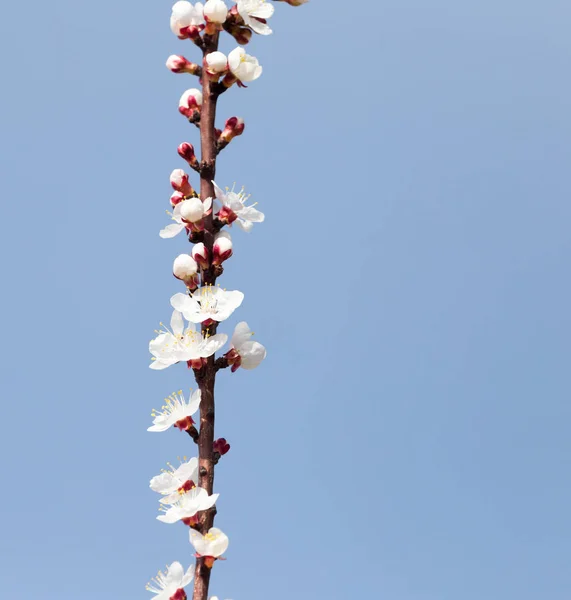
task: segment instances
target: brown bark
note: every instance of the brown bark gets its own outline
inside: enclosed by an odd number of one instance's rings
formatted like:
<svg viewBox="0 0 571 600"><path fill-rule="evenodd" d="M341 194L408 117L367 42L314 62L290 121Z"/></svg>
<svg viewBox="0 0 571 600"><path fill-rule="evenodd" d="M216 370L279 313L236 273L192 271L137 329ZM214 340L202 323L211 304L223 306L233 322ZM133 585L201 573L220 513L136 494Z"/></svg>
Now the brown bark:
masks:
<svg viewBox="0 0 571 600"><path fill-rule="evenodd" d="M201 393L200 418L200 431L198 440L199 456L199 485L209 493L213 494L214 478L214 462L213 451L215 416L215 407L214 392L216 371L212 355L204 367L195 374ZM215 175L216 147L215 121L217 97L212 83L204 73L202 84L203 99L200 122L201 154L200 170L201 174L200 189L200 196L203 201L208 197L215 198L213 181ZM207 600L211 570L203 564L203 559L196 560L196 569L194 585L193 600ZM204 244L208 248L211 258L215 229L212 214L205 218ZM213 526L215 509L201 513L197 528L203 535ZM203 56L218 49L218 33L212 36L204 35ZM202 273L202 285L214 285L216 281L216 272L211 266ZM204 333L214 334L216 330L215 326L203 329Z"/></svg>

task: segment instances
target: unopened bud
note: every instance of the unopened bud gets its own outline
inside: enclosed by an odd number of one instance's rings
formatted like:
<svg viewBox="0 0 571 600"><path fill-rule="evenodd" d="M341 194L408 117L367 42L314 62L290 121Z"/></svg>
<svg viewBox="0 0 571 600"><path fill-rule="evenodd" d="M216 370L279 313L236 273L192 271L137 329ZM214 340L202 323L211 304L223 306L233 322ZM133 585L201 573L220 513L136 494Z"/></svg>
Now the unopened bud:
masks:
<svg viewBox="0 0 571 600"><path fill-rule="evenodd" d="M228 9L225 3L221 0L208 0L204 6L204 16L207 22L217 24L221 24L225 22L228 13Z"/></svg>
<svg viewBox="0 0 571 600"><path fill-rule="evenodd" d="M201 198L193 197L184 201L180 206L180 215L183 220L190 223L195 223L201 220L204 216L205 212L205 208L203 202L199 199Z"/></svg>
<svg viewBox="0 0 571 600"><path fill-rule="evenodd" d="M175 73L187 73L195 75L199 74L200 67L196 64L189 61L183 56L177 55L170 55L166 62L166 65L168 69Z"/></svg>
<svg viewBox="0 0 571 600"><path fill-rule="evenodd" d="M227 71L228 63L226 55L221 52L217 51L206 55L204 59L204 68L207 73L212 76L218 76L223 73Z"/></svg>
<svg viewBox="0 0 571 600"><path fill-rule="evenodd" d="M175 207L177 204L184 200L184 194L178 191L175 191L171 196L170 200L171 206Z"/></svg>
<svg viewBox="0 0 571 600"><path fill-rule="evenodd" d="M219 265L231 256L232 256L233 250L232 242L230 234L226 231L220 231L215 237L213 247L213 256L212 265Z"/></svg>
<svg viewBox="0 0 571 600"><path fill-rule="evenodd" d="M196 289L197 285L196 276L198 270L198 266L195 260L189 254L181 254L174 260L173 267L173 275L178 279L182 281L190 288Z"/></svg>
<svg viewBox="0 0 571 600"><path fill-rule="evenodd" d="M218 452L221 456L225 455L230 449L230 444L228 443L227 442L225 438L219 438L213 442L213 448L214 452Z"/></svg>
<svg viewBox="0 0 571 600"><path fill-rule="evenodd" d="M219 138L219 142L227 145L233 138L242 134L244 130L245 126L244 119L237 117L231 117L226 121L224 130L222 132Z"/></svg>
<svg viewBox="0 0 571 600"><path fill-rule="evenodd" d="M201 9L198 5L194 6L186 0L180 0L173 5L170 21L170 26L173 33L180 39L195 39L204 27L203 15Z"/></svg>
<svg viewBox="0 0 571 600"><path fill-rule="evenodd" d="M193 168L198 168L198 160L195 154L194 147L192 144L185 142L178 146L178 154Z"/></svg>
<svg viewBox="0 0 571 600"><path fill-rule="evenodd" d="M200 113L200 108L202 104L203 98L201 91L195 88L193 88L184 92L181 97L179 103L179 112L188 118L196 118Z"/></svg>
<svg viewBox="0 0 571 600"><path fill-rule="evenodd" d="M189 182L189 176L181 169L176 169L172 171L170 178L170 183L174 190L181 193L185 196L191 196L194 191L192 187Z"/></svg>
<svg viewBox="0 0 571 600"><path fill-rule="evenodd" d="M205 247L204 243L198 243L193 247L192 252L192 256L199 266L205 269L209 267L209 250Z"/></svg>

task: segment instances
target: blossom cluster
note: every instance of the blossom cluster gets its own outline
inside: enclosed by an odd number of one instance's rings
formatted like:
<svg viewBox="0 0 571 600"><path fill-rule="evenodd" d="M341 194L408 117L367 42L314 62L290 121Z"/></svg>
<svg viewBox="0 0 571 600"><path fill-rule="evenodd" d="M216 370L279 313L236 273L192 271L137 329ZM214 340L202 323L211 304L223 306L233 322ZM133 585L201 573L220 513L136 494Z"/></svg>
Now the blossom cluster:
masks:
<svg viewBox="0 0 571 600"><path fill-rule="evenodd" d="M235 254L230 231L234 224L246 233L265 218L243 189L221 188L213 179L214 167L197 158L193 144L182 142L178 148L178 154L190 168L200 174L201 190L210 189L210 194L199 194L193 186L190 175L181 168L174 169L169 177L172 191L168 213L170 221L159 233L161 238L169 239L184 233L192 248L175 257L172 268L173 276L185 286L170 297L172 312L168 326L161 322L149 344L152 370L162 370L177 364L185 364L194 374L199 388L185 396L182 390L173 393L165 399L160 409L153 409L150 432L164 432L174 428L187 433L198 445L201 437L197 424L202 398L212 398L213 386L204 396L202 387L207 373L212 380L220 368L253 370L266 358L266 348L252 338L253 333L245 320L237 323L229 341L227 334L218 332L218 326L231 317L245 300L242 291L222 289L215 281L223 272L223 264ZM191 41L203 51L202 63L195 63L180 55L170 55L166 67L174 73L197 76L202 88L192 87L182 93L177 110L192 124L205 130L200 123L204 105L235 85L240 88L262 76L263 69L256 58L246 53L244 47L254 34L266 36L273 32L267 21L274 15L274 5L266 0L238 0L229 8L223 0L208 0L204 3L179 0L172 8L170 27L177 39ZM198 458L185 456L177 465L170 464L150 480L150 488L159 495L157 521L187 527L189 540L200 562L185 571L181 563L175 561L149 583L146 588L156 595L154 600L187 600L185 589L203 568L211 569L227 550L229 543L227 535L216 527L204 527L204 515L215 508L219 495L212 492L212 483L205 483L205 470ZM245 130L244 120L235 116L227 119L223 129L211 128L209 140L216 155ZM214 464L229 451L230 445L224 437L210 442L208 452ZM239 45L226 54L218 50L218 36L224 30ZM298 6L308 0L275 0ZM229 347L218 357L214 356L229 343Z"/></svg>

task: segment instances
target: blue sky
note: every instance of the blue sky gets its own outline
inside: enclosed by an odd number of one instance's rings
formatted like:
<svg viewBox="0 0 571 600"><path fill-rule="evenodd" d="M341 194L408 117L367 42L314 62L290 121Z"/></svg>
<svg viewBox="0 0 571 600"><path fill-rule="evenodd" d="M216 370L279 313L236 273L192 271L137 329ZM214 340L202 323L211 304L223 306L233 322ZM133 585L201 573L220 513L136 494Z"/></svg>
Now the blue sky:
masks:
<svg viewBox="0 0 571 600"><path fill-rule="evenodd" d="M571 583L570 463L570 196L571 4L560 0L370 2L356 8L338 0L314 1L299 9L278 5L271 39L257 38L248 48L264 65L264 75L245 90L233 90L221 99L220 121L237 113L246 120L246 133L220 156L218 183L246 185L267 219L249 235L234 231L235 257L229 262L222 284L245 292L246 300L224 329L246 319L268 348L268 359L259 370L219 376L217 432L233 445L216 472L216 488L221 494L217 524L231 536L227 562L216 566L211 593L234 600L388 598L392 600L568 600ZM0 389L3 400L1 535L3 593L10 599L145 598L144 584L165 562L191 560L185 528L155 522L157 501L147 482L167 462L194 451L185 435L147 435L151 409L169 392L193 385L182 365L160 373L149 371L147 344L159 321L169 318L169 297L181 288L170 272L173 257L186 249L183 239L160 240L168 206L170 170L182 166L175 147L198 137L176 110L179 95L194 81L168 72L163 63L171 52L196 57L193 45L176 40L167 27L171 2L32 2L6 4L0 24L4 84L0 116L2 180L3 345Z"/></svg>

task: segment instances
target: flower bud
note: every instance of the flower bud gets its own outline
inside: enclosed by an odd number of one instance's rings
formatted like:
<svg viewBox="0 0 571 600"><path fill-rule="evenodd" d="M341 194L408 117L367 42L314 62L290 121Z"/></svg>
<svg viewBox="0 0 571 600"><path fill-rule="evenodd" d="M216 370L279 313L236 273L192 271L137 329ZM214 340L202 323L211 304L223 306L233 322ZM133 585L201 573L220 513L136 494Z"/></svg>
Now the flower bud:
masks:
<svg viewBox="0 0 571 600"><path fill-rule="evenodd" d="M203 99L201 91L195 88L193 88L184 92L181 97L179 103L179 112L190 119L194 117L195 119L199 114Z"/></svg>
<svg viewBox="0 0 571 600"><path fill-rule="evenodd" d="M204 10L203 10L206 21L210 23L221 24L225 22L228 13L228 9L225 3L221 0L208 0L204 6Z"/></svg>
<svg viewBox="0 0 571 600"><path fill-rule="evenodd" d="M193 197L186 200L181 204L180 209L180 215L183 220L191 223L195 223L199 221L203 218L204 214L204 207L203 203L199 198Z"/></svg>
<svg viewBox="0 0 571 600"><path fill-rule="evenodd" d="M225 128L222 132L219 138L219 142L225 142L225 145L230 142L233 138L242 134L244 130L245 126L244 119L237 117L232 117L227 120L225 124Z"/></svg>
<svg viewBox="0 0 571 600"><path fill-rule="evenodd" d="M198 168L198 160L195 154L194 148L192 144L185 142L178 146L178 154L193 168Z"/></svg>
<svg viewBox="0 0 571 600"><path fill-rule="evenodd" d="M205 269L209 267L209 254L208 250L203 243L199 243L193 246L192 252L192 256L197 263L203 268Z"/></svg>
<svg viewBox="0 0 571 600"><path fill-rule="evenodd" d="M188 288L193 291L198 287L199 283L197 275L198 266L195 260L189 254L181 254L174 260L173 267L173 275L178 279L184 282L187 287Z"/></svg>
<svg viewBox="0 0 571 600"><path fill-rule="evenodd" d="M204 66L205 70L209 75L214 76L219 75L227 70L228 66L227 59L226 55L221 52L217 51L206 55L204 62Z"/></svg>
<svg viewBox="0 0 571 600"><path fill-rule="evenodd" d="M173 5L170 22L170 26L173 33L180 39L192 39L196 38L204 27L204 21L202 9L202 5L198 3L194 6L189 2L185 0L180 0Z"/></svg>
<svg viewBox="0 0 571 600"><path fill-rule="evenodd" d="M182 193L184 196L188 196L192 195L194 191L192 187L189 182L189 176L181 169L176 169L171 172L170 181L171 185L175 191ZM171 198L171 204L172 202L172 196Z"/></svg>
<svg viewBox="0 0 571 600"><path fill-rule="evenodd" d="M215 237L213 247L213 257L212 264L219 265L230 257L233 253L231 235L226 231L220 231Z"/></svg>
<svg viewBox="0 0 571 600"><path fill-rule="evenodd" d="M225 438L219 438L213 442L213 451L218 453L221 456L225 455L230 449L230 444L228 443L227 442Z"/></svg>
<svg viewBox="0 0 571 600"><path fill-rule="evenodd" d="M171 195L170 202L172 207L174 207L179 203L184 200L184 196L181 192L177 191L176 191Z"/></svg>
<svg viewBox="0 0 571 600"><path fill-rule="evenodd" d="M184 56L176 55L170 55L166 62L166 65L168 69L175 73L183 73L183 72L195 75L199 73L199 65L198 65L187 60Z"/></svg>

